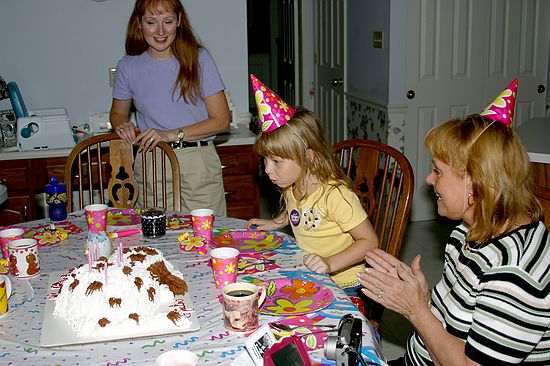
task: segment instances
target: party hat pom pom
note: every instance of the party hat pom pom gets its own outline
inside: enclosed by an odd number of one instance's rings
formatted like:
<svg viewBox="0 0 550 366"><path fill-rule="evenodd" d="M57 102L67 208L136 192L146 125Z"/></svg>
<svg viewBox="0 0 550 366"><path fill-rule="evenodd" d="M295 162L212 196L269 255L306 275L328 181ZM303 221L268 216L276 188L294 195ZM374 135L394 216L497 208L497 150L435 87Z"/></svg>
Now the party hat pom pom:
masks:
<svg viewBox="0 0 550 366"><path fill-rule="evenodd" d="M254 75L250 74L253 89L258 112L258 116L260 120L262 132L266 133L272 131L285 124L291 119L295 112L295 109L283 101L280 97L267 87Z"/></svg>
<svg viewBox="0 0 550 366"><path fill-rule="evenodd" d="M517 92L518 84L518 80L514 79L501 93L498 97L483 110L480 114L481 115L486 117L503 123L510 127L513 121L515 106L515 100Z"/></svg>

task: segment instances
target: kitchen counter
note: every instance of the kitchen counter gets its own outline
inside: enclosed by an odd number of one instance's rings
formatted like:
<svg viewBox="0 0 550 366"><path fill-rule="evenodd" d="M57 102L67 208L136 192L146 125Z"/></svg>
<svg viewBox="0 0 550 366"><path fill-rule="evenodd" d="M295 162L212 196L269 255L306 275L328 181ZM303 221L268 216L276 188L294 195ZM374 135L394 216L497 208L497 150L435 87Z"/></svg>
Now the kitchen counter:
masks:
<svg viewBox="0 0 550 366"><path fill-rule="evenodd" d="M520 137L528 153L531 162L536 163L541 163L550 164L550 144L548 140L550 136L550 118L533 118L520 126L515 130Z"/></svg>
<svg viewBox="0 0 550 366"><path fill-rule="evenodd" d="M31 159L38 158L68 157L72 149L71 148L38 150L24 151L20 151L10 148L9 150L5 149L0 149L0 161L5 160ZM228 131L217 135L215 142L216 146L228 146L251 145L255 143L256 135L249 130L246 126L231 126Z"/></svg>

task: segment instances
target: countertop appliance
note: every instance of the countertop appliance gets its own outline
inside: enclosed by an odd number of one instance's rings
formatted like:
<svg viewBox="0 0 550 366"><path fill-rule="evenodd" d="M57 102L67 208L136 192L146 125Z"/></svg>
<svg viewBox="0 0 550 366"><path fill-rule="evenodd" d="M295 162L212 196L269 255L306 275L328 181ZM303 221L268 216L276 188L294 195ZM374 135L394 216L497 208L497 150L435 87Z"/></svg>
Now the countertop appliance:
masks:
<svg viewBox="0 0 550 366"><path fill-rule="evenodd" d="M17 119L17 147L19 151L70 148L74 147L75 143L66 109L64 108L54 108L50 109L45 109L29 111L29 116L25 117L21 117Z"/></svg>

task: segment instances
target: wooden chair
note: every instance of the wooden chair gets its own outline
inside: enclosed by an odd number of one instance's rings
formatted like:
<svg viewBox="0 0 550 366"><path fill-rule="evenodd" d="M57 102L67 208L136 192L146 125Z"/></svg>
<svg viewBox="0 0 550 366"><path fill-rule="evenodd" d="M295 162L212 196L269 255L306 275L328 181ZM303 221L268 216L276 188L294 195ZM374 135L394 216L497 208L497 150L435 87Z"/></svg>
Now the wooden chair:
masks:
<svg viewBox="0 0 550 366"><path fill-rule="evenodd" d="M180 171L178 159L171 147L165 142L161 142L150 152L138 153L131 144L127 143L114 133L110 133L94 136L82 141L73 148L65 164L65 174L64 181L67 186L67 212L73 212L72 191L79 191L79 201L74 210L83 209L87 203L102 203L111 205L117 208L129 208L134 207L139 194L143 195L146 208L150 202L152 207L162 207L176 211L180 210L181 206L180 197ZM142 176L145 183L140 188L134 176L134 164L137 158L142 160ZM168 165L172 173L172 186L167 188L167 169ZM148 179L152 179L153 191L148 193L146 187ZM172 207L168 206L167 198L170 190L173 194Z"/></svg>
<svg viewBox="0 0 550 366"><path fill-rule="evenodd" d="M355 189L367 213L372 224L378 235L380 248L398 258L409 217L414 189L414 175L412 167L406 157L396 149L380 142L363 139L353 139L336 143L333 147L337 160L351 179ZM383 306L373 302L371 309L367 309L369 318L378 330L383 313Z"/></svg>
<svg viewBox="0 0 550 366"><path fill-rule="evenodd" d="M537 185L535 188L535 194L536 196L539 200L544 210L544 220L546 227L550 229L550 188L549 188L542 186Z"/></svg>

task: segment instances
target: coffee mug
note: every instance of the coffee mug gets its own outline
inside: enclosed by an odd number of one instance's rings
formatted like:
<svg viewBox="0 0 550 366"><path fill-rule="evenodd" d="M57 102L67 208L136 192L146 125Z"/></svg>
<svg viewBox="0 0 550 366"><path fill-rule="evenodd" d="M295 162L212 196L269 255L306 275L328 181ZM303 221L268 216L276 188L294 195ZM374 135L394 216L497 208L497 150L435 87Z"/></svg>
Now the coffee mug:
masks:
<svg viewBox="0 0 550 366"><path fill-rule="evenodd" d="M21 279L27 279L32 278L38 275L40 271L40 266L38 256L38 247L36 239L18 239L11 242L9 246L9 258L11 275L16 278Z"/></svg>
<svg viewBox="0 0 550 366"><path fill-rule="evenodd" d="M259 322L258 314L259 308L264 302L266 294L265 290L251 283L243 282L236 282L224 286L222 290L222 297L224 325L227 330L238 333L246 333L251 332L258 328Z"/></svg>
<svg viewBox="0 0 550 366"><path fill-rule="evenodd" d="M8 277L4 275L0 275L0 316L6 314L9 308L8 305L8 300L11 294L11 283Z"/></svg>

